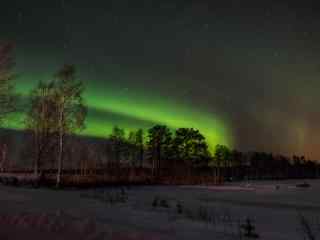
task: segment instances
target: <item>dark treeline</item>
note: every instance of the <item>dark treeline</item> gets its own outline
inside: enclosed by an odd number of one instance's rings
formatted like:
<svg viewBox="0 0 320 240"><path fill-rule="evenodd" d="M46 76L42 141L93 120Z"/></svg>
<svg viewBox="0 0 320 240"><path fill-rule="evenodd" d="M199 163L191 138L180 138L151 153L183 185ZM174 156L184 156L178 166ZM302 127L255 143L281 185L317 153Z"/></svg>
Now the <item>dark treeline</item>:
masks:
<svg viewBox="0 0 320 240"><path fill-rule="evenodd" d="M97 173L116 169L119 175L125 169L145 169L151 177L156 178L167 176L212 176L224 180L263 179L311 178L319 177L319 164L302 156L289 157L261 152L242 152L230 149L226 146L220 145L215 146L214 151L210 152L205 138L199 130L186 127L173 130L164 125L156 125L147 130L138 129L127 133L122 128L115 126L110 135L106 135L105 139L93 140L87 137L81 137L77 134L85 127L87 108L83 101L84 84L77 79L75 67L71 65L65 65L54 74L52 80L38 83L29 95L29 106L23 110L25 129L19 142L10 140L9 134L0 138L0 171L11 171L15 169L30 168L36 176L49 171L56 173L56 185L59 187L63 173L72 172L85 175L89 172ZM17 95L14 90L12 68L12 44L0 44L0 123L11 113L17 110ZM12 151L16 156L12 162Z"/></svg>
<svg viewBox="0 0 320 240"><path fill-rule="evenodd" d="M161 175L170 173L181 175L188 175L190 172L195 173L206 173L211 172L225 180L264 179L312 178L318 177L320 173L320 164L316 161L307 160L304 156L298 156L294 155L291 157L263 152L243 152L236 150L232 150L223 145L216 145L212 154L209 152L205 137L198 130L191 128L180 128L175 130L171 130L167 127L163 125L157 125L147 130L144 143L144 133L141 128L136 132L133 131L128 134L128 138L125 137L125 131L119 127L115 127L112 134L109 137L109 146L107 155L112 156L111 161L115 165L130 166L134 167L138 166L151 168L154 175Z"/></svg>
<svg viewBox="0 0 320 240"><path fill-rule="evenodd" d="M206 173L210 172L226 180L265 179L311 178L317 178L320 174L320 164L316 161L308 160L303 156L298 156L294 155L290 157L282 155L277 155L270 153L253 151L249 152L243 152L236 150L232 150L223 145L216 145L212 154L209 152L205 137L198 130L191 128L180 128L175 130L171 130L167 127L163 125L156 125L145 132L141 129L129 132L128 136L126 139L125 130L115 126L112 133L108 139L106 156L111 156L109 160L113 166L140 167L144 167L151 168L154 175L172 174L183 175L188 175L190 172L195 173Z"/></svg>
<svg viewBox="0 0 320 240"><path fill-rule="evenodd" d="M290 157L262 152L242 152L230 149L226 146L216 145L212 154L209 151L203 135L195 129L183 128L172 130L162 125L157 125L147 130L139 129L135 131L130 131L126 134L125 130L119 127L114 127L112 133L104 138L94 138L75 136L67 136L65 140L65 150L63 154L64 172L73 172L85 175L93 171L99 173L112 169L140 168L149 169L152 176L158 176L177 175L186 177L193 174L200 175L214 175L226 180L267 179L310 178L318 177L320 173L320 165L315 161L308 160L303 156L295 156ZM27 142L20 151L19 162L10 166L27 167L34 166L34 158L37 153L32 140L34 136L29 132L25 132L21 137L19 142ZM57 168L56 160L57 156L56 146L47 154L41 157L39 163L39 170L53 170ZM15 139L8 142L17 142ZM17 147L12 148L17 152Z"/></svg>
<svg viewBox="0 0 320 240"><path fill-rule="evenodd" d="M227 180L264 179L277 179L300 178L315 178L320 176L320 164L316 161L308 160L303 156L294 155L290 157L279 154L277 155L270 153L253 151L249 152L244 152L228 149L226 146L218 145L215 148L212 165L219 169L221 175Z"/></svg>

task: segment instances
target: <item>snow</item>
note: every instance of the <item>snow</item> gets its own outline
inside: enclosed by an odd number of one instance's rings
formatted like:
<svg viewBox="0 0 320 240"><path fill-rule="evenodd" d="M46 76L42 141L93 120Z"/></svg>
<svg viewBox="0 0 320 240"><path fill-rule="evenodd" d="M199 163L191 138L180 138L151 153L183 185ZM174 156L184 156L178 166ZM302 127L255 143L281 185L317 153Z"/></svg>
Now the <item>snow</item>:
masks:
<svg viewBox="0 0 320 240"><path fill-rule="evenodd" d="M295 185L304 181L272 181L236 183L232 183L221 186L145 186L124 188L129 201L110 203L109 198L121 194L120 190L116 188L108 188L92 190L55 190L0 186L0 223L2 227L0 231L0 239L19 239L23 238L43 239L45 235L48 240L53 239L193 239L238 239L239 227L248 216L252 220L258 234L264 239L293 239L303 239L302 232L299 223L299 214L306 216L315 232L319 235L320 197L320 180L305 180L311 184L311 188L297 188ZM162 199L169 203L169 208L151 205L155 198ZM176 206L177 202L182 205L183 213L179 214ZM204 216L200 216L200 211L205 212Z"/></svg>

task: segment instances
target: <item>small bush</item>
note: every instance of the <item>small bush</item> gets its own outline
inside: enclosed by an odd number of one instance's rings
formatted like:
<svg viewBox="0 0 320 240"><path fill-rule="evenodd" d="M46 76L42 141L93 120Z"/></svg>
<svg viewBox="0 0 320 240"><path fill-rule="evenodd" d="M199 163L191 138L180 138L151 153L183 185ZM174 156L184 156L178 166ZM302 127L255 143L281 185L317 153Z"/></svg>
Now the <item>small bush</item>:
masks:
<svg viewBox="0 0 320 240"><path fill-rule="evenodd" d="M248 238L251 239L258 239L259 237L259 233L258 235L255 231L255 227L252 222L250 218L247 218L245 223L241 225L240 226L240 227L243 231L243 235Z"/></svg>
<svg viewBox="0 0 320 240"><path fill-rule="evenodd" d="M182 214L183 212L183 208L181 202L178 202L176 206L177 210L178 215L179 214Z"/></svg>
<svg viewBox="0 0 320 240"><path fill-rule="evenodd" d="M87 193L81 194L81 197L91 198L105 203L112 204L110 205L117 203L125 203L128 201L129 197L128 193L123 189L122 189L118 191L95 191L92 193Z"/></svg>
<svg viewBox="0 0 320 240"><path fill-rule="evenodd" d="M154 197L152 204L152 205L155 209L158 205L158 200L159 202L158 197Z"/></svg>
<svg viewBox="0 0 320 240"><path fill-rule="evenodd" d="M299 216L299 220L302 232L304 236L304 239L310 240L314 240L316 239L316 235L309 222L306 217L300 214Z"/></svg>
<svg viewBox="0 0 320 240"><path fill-rule="evenodd" d="M210 222L210 216L207 208L203 206L200 206L198 209L198 216L200 220L206 222Z"/></svg>
<svg viewBox="0 0 320 240"><path fill-rule="evenodd" d="M15 177L3 177L2 179L2 183L5 185L13 186L17 186L19 182L17 178Z"/></svg>
<svg viewBox="0 0 320 240"><path fill-rule="evenodd" d="M123 203L127 202L128 200L128 195L126 191L125 192L125 188L121 188L120 193L118 195L118 200Z"/></svg>
<svg viewBox="0 0 320 240"><path fill-rule="evenodd" d="M195 220L195 218L194 214L191 209L185 208L184 211L185 216L190 219L193 220Z"/></svg>
<svg viewBox="0 0 320 240"><path fill-rule="evenodd" d="M162 199L161 199L159 204L161 207L168 208L170 207L167 201L168 200Z"/></svg>
<svg viewBox="0 0 320 240"><path fill-rule="evenodd" d="M296 187L301 188L308 188L312 186L308 183L304 182L305 183L297 184Z"/></svg>

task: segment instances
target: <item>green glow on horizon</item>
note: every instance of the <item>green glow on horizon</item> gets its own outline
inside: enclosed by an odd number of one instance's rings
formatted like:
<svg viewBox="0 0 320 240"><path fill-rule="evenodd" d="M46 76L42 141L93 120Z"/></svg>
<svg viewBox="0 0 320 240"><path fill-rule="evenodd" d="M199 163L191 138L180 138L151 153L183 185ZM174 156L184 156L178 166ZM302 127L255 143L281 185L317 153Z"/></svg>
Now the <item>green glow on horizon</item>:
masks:
<svg viewBox="0 0 320 240"><path fill-rule="evenodd" d="M121 94L117 94L117 92L107 92L105 97L101 94L94 94L87 97L87 103L90 108L95 108L101 111L111 112L130 116L139 119L155 123L168 125L171 128L188 127L192 127L200 130L204 134L212 148L216 143L225 144L231 147L232 145L231 136L225 123L221 120L215 117L210 114L197 111L194 106L186 107L172 101L159 99L154 96L147 96L147 94L137 94L137 96L130 96L130 92L126 93L126 95Z"/></svg>
<svg viewBox="0 0 320 240"><path fill-rule="evenodd" d="M224 144L230 147L233 146L232 136L229 124L225 121L214 115L207 112L200 111L194 106L187 106L175 101L174 98L165 98L155 94L135 89L131 89L128 91L121 91L118 86L113 86L109 83L102 86L94 82L85 82L86 86L84 94L84 98L89 110L86 123L86 129L80 134L83 135L98 137L106 137L111 131L112 127L116 125L125 129L126 132L140 128L146 129L151 127L156 124L164 124L173 129L181 127L191 127L199 130L206 137L211 151L216 144ZM33 79L24 75L16 80L17 84L16 88L19 94L23 96L27 96L28 92L35 86L38 80L50 79L52 75L43 73L37 75L37 79ZM11 117L6 126L13 129L24 129L23 118L24 116L22 112L18 112ZM115 118L109 115L115 115ZM96 112L99 112L98 117Z"/></svg>

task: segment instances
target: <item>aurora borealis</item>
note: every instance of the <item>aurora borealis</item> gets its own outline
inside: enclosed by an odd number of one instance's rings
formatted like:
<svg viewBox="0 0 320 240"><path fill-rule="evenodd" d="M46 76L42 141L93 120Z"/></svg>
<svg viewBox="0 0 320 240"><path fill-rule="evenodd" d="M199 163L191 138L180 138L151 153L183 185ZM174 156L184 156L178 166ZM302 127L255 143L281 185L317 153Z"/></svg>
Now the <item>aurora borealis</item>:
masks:
<svg viewBox="0 0 320 240"><path fill-rule="evenodd" d="M206 137L212 148L216 143L220 143L232 146L232 138L226 123L211 114L198 111L195 106L180 105L169 99L161 99L161 97L150 93L144 93L140 90L135 90L134 92L122 91L111 85L102 87L95 84L91 85L89 83L84 93L85 102L89 111L86 123L86 129L80 134L99 137L107 137L115 125L122 127L127 131L134 130L140 128L147 129L156 124L164 124L173 129L181 127L192 127L200 130ZM23 110L10 118L12 119L7 123L8 128L23 129ZM30 89L36 85L29 80L26 85L19 83L17 89L24 99ZM49 73L48 76L44 76L45 79L51 79Z"/></svg>
<svg viewBox="0 0 320 240"><path fill-rule="evenodd" d="M66 0L43 1L37 0L26 1L4 0L1 7L4 11L0 18L0 39L16 43L16 57L17 89L24 97L39 80L47 80L65 63L75 64L78 76L86 85L85 100L89 108L87 127L83 134L102 137L107 136L113 126L117 125L126 129L148 128L156 123L165 124L171 128L192 127L199 129L207 138L211 148L218 143L224 144L244 150L257 150L289 154L303 154L311 158L320 159L320 152L317 146L320 139L319 87L320 35L318 27L320 22L319 7L306 1L245 0L241 1L184 1L180 0L168 1L130 1L126 0L106 1L98 0L88 1ZM8 123L11 128L22 128L22 114L18 113L14 120Z"/></svg>

